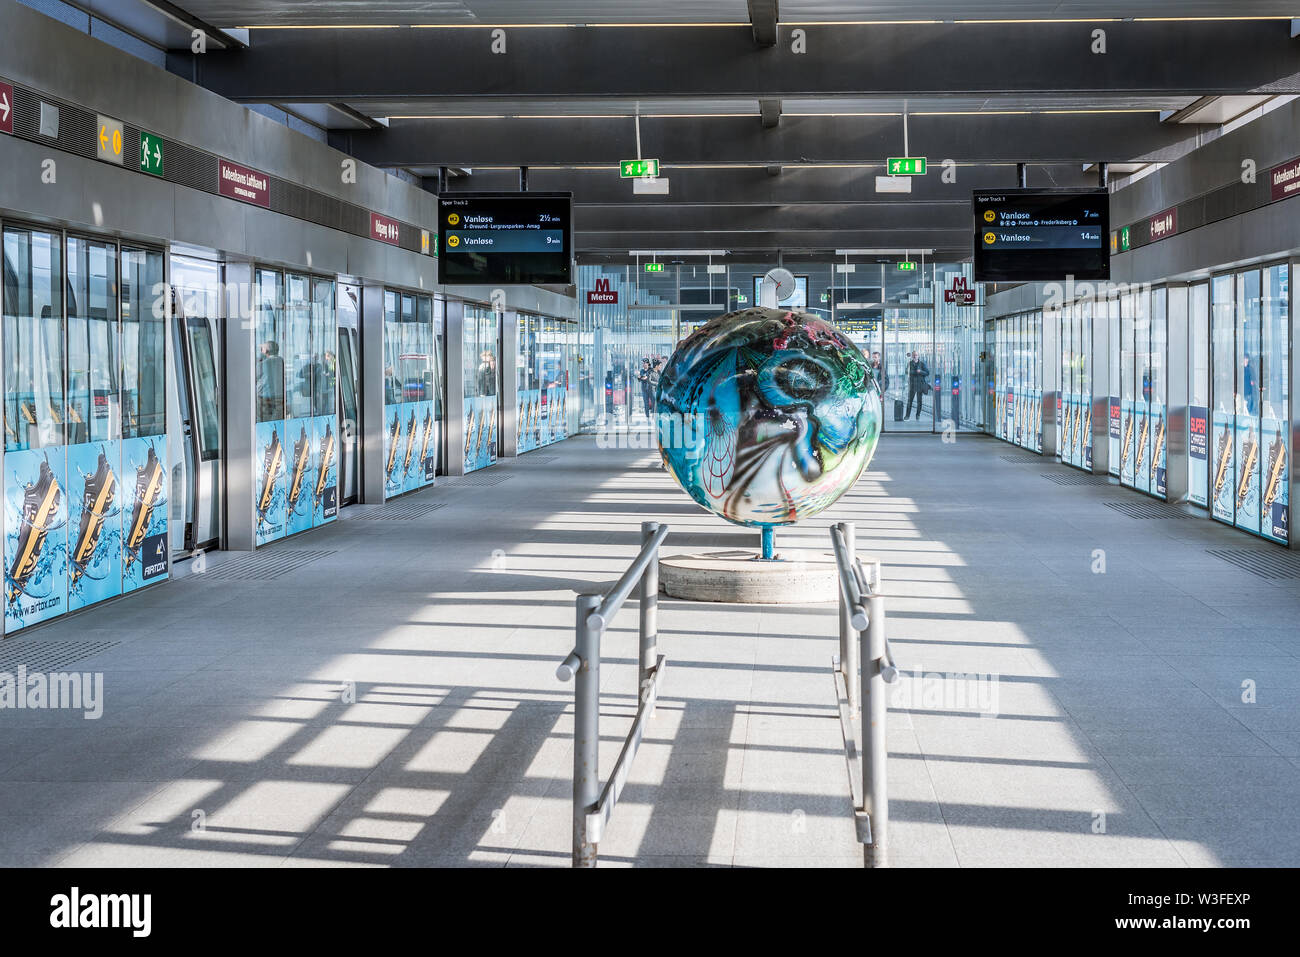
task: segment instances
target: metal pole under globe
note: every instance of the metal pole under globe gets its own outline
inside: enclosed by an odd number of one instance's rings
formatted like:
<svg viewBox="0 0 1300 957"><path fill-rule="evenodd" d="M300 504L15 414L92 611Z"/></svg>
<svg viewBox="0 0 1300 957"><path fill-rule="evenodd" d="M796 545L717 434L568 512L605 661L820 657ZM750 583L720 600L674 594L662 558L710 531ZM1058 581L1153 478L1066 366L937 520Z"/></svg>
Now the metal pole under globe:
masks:
<svg viewBox="0 0 1300 957"><path fill-rule="evenodd" d="M761 559L769 561L774 560L774 528L766 525L761 527Z"/></svg>

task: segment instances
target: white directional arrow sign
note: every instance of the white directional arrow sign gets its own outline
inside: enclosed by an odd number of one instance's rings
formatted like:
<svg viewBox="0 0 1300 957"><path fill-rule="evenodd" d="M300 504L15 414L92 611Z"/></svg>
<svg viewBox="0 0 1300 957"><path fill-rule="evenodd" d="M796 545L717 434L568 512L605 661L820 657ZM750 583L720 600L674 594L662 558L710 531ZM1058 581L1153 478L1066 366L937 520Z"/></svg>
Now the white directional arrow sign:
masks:
<svg viewBox="0 0 1300 957"><path fill-rule="evenodd" d="M9 134L13 134L13 113L12 109L13 99L13 89L11 85L4 83L0 83L0 131Z"/></svg>

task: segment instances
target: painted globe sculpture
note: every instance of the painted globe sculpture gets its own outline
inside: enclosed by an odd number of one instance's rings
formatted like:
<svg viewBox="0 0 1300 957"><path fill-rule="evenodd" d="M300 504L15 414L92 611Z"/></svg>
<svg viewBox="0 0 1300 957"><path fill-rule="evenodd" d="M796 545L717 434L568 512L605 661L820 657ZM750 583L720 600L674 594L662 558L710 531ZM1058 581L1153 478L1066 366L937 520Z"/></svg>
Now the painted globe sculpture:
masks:
<svg viewBox="0 0 1300 957"><path fill-rule="evenodd" d="M750 308L713 318L680 343L662 372L657 393L658 435L661 451L670 473L695 502L732 523L759 528L791 524L825 510L854 484L874 454L882 423L882 397L868 362L857 346L828 323L810 313L769 308Z"/></svg>

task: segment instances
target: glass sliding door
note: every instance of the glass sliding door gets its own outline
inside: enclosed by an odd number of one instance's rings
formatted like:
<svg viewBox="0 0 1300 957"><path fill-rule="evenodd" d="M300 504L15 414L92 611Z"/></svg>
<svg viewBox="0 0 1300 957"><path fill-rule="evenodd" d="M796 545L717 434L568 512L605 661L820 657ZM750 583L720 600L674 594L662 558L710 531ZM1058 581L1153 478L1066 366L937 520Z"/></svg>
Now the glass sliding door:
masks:
<svg viewBox="0 0 1300 957"><path fill-rule="evenodd" d="M66 243L67 378L68 570L68 611L82 608L122 593L122 555L120 487L121 461L121 427L117 252L116 245L69 236Z"/></svg>
<svg viewBox="0 0 1300 957"><path fill-rule="evenodd" d="M1234 276L1217 276L1212 280L1211 333L1212 391L1210 482L1211 513L1216 519L1231 524L1235 519L1235 425L1236 403L1235 287Z"/></svg>
<svg viewBox="0 0 1300 957"><path fill-rule="evenodd" d="M168 578L169 500L172 485L167 480L169 466L166 412L170 400L166 354L166 313L162 307L169 292L164 282L164 254L158 250L122 246L120 257L120 309L122 365L121 388L121 455L119 506L123 556L122 589L124 593ZM219 523L219 511L213 520Z"/></svg>
<svg viewBox="0 0 1300 957"><path fill-rule="evenodd" d="M1189 359L1189 407L1188 411L1187 458L1188 467L1187 482L1189 501L1202 507L1208 506L1209 452L1209 418L1210 396L1209 332L1210 288L1206 281L1192 285L1189 291L1189 321L1188 325Z"/></svg>
<svg viewBox="0 0 1300 957"><path fill-rule="evenodd" d="M1267 538L1284 543L1289 542L1289 472L1288 437L1290 433L1289 408L1289 362L1290 356L1289 267L1285 264L1266 267L1262 274L1260 369L1261 450L1260 455L1260 533Z"/></svg>
<svg viewBox="0 0 1300 957"><path fill-rule="evenodd" d="M462 358L465 424L464 468L467 473L494 464L498 456L498 398L500 390L499 343L499 317L494 309L467 302L465 309Z"/></svg>
<svg viewBox="0 0 1300 957"><path fill-rule="evenodd" d="M1260 356L1261 334L1260 323L1261 283L1259 270L1252 269L1236 275L1235 357L1236 361L1236 394L1234 511L1236 527L1258 534L1261 526L1259 502L1261 388L1260 383Z"/></svg>

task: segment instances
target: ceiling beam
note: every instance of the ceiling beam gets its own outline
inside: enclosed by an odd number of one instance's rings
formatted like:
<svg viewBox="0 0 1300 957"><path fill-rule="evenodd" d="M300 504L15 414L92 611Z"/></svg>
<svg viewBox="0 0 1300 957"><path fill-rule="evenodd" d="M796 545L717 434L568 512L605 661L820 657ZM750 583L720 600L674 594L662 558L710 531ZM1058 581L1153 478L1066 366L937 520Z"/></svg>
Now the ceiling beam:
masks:
<svg viewBox="0 0 1300 957"><path fill-rule="evenodd" d="M748 0L748 8L754 43L761 47L772 47L776 45L777 39L777 26L779 19L778 0Z"/></svg>
<svg viewBox="0 0 1300 957"><path fill-rule="evenodd" d="M1226 21L973 23L805 25L806 54L779 47L756 56L751 26L686 27L577 27L511 31L507 53L493 56L490 28L255 30L249 49L210 52L197 57L182 51L169 54L168 67L235 101L342 101L429 96L566 97L812 97L845 95L910 96L974 94L1206 95L1265 92L1300 93L1300 51L1285 21ZM1093 53L1092 30L1106 29L1106 53Z"/></svg>
<svg viewBox="0 0 1300 957"><path fill-rule="evenodd" d="M392 120L388 128L353 132L336 145L370 165L458 165L467 167L509 165L609 165L636 154L636 127L630 117L598 118L543 117L531 118ZM1176 147L1195 133L1195 128L1161 123L1157 112L1082 114L1021 114L912 115L909 119L911 155L927 156L935 168L946 158L961 162L1118 162L1173 159L1182 154ZM675 164L747 164L776 165L879 162L903 152L903 119L898 116L797 116L786 113L777 127L754 123L750 116L641 118L642 154Z"/></svg>
<svg viewBox="0 0 1300 957"><path fill-rule="evenodd" d="M662 206L680 209L692 206L759 206L778 210L789 207L858 204L883 204L908 207L927 202L950 203L954 201L969 203L973 190L1014 186L1017 178L1014 164L994 166L958 166L954 183L945 183L938 173L913 178L913 193L905 195L875 193L876 169L835 167L786 167L780 176L770 176L765 168L671 168L660 171L671 183L668 195L634 194L630 181L619 178L615 169L530 169L531 189L573 192L575 206ZM1034 186L1096 187L1096 177L1076 165L1028 165L1029 183ZM449 182L449 190L515 190L518 182L517 169L477 170Z"/></svg>

